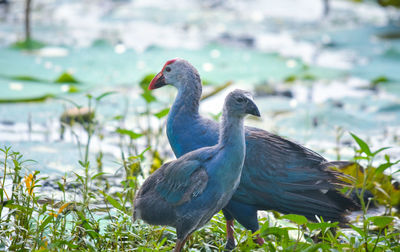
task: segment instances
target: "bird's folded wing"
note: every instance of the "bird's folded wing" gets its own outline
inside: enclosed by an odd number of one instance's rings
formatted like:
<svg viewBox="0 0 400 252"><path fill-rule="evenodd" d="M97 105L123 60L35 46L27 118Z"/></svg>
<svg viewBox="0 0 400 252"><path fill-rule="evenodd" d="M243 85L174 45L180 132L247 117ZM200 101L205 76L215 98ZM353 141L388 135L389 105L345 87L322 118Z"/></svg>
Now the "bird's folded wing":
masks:
<svg viewBox="0 0 400 252"><path fill-rule="evenodd" d="M333 170L329 170L330 166L336 166L336 163L329 163L323 158L317 154L306 148L264 131L252 128L248 128L246 142L247 140L246 158L244 170L241 179L241 183L232 199L251 205L256 205L262 209L274 209L284 213L296 213L311 217L317 212L326 211L332 211L332 213L324 213L328 216L336 216L346 208L351 206L352 202L336 191L341 188L340 174Z"/></svg>
<svg viewBox="0 0 400 252"><path fill-rule="evenodd" d="M156 189L159 194L168 202L175 205L179 205L184 203L190 200L191 198L196 197L203 192L207 184L208 176L205 170L202 166L202 164L199 160L181 159L177 160L169 163L168 166L164 168L161 180L157 184Z"/></svg>

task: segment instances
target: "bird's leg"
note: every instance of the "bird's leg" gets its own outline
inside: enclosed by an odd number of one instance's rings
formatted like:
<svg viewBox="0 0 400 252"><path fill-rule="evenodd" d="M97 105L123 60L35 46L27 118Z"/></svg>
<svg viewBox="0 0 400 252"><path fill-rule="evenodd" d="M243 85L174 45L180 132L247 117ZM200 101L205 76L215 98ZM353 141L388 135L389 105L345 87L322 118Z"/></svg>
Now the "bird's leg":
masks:
<svg viewBox="0 0 400 252"><path fill-rule="evenodd" d="M185 241L182 241L178 239L176 242L176 245L174 249L174 252L181 252L182 249L184 245Z"/></svg>
<svg viewBox="0 0 400 252"><path fill-rule="evenodd" d="M234 219L230 219L232 220L226 220L227 239L227 244L226 242L225 250L227 250L229 251L235 248L234 231Z"/></svg>
<svg viewBox="0 0 400 252"><path fill-rule="evenodd" d="M181 239L177 239L175 249L174 247L174 252L179 252L183 249L184 245L188 239L189 239L190 235L186 236L182 241Z"/></svg>

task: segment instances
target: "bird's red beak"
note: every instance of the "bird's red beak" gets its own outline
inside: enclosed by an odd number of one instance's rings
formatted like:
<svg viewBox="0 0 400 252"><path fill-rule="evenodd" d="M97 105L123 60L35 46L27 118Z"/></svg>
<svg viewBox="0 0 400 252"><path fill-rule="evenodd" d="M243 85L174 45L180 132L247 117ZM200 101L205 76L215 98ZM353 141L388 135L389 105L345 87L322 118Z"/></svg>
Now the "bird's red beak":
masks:
<svg viewBox="0 0 400 252"><path fill-rule="evenodd" d="M148 87L149 90L151 90L159 88L166 85L165 79L161 71L160 73L159 73L153 78Z"/></svg>

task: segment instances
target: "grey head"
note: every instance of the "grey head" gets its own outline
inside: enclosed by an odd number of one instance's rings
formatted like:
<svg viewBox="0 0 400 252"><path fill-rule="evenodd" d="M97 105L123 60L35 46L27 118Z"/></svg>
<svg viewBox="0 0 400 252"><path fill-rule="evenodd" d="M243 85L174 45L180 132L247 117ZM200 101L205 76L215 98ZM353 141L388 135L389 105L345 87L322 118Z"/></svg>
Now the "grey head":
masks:
<svg viewBox="0 0 400 252"><path fill-rule="evenodd" d="M172 85L179 89L184 88L201 89L201 82L200 77L198 72L189 62L185 60L180 58L176 58L168 61L165 63L162 69L153 79L150 84L148 88L150 90L156 89L162 87L166 85Z"/></svg>
<svg viewBox="0 0 400 252"><path fill-rule="evenodd" d="M245 90L236 89L228 94L225 100L224 108L224 112L229 114L231 116L243 117L247 114L250 114L259 117L260 113L256 105L250 92L244 91Z"/></svg>

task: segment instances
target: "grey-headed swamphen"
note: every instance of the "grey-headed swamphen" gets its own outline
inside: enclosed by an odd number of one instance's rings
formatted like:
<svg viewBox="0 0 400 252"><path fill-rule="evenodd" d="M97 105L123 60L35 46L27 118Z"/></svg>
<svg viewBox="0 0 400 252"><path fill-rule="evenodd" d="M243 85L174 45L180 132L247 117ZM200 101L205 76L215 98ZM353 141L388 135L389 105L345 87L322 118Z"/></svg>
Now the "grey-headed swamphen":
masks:
<svg viewBox="0 0 400 252"><path fill-rule="evenodd" d="M181 251L188 236L209 221L215 213L219 211L228 203L239 184L240 178L245 157L245 141L243 119L246 114L260 115L257 107L247 91L235 90L229 94L225 100L219 137L215 146L201 148L183 155L179 159L165 164L153 173L150 177L146 179L136 196L134 204L134 219L142 219L152 225L167 225L175 227L177 232L177 239L175 251Z"/></svg>
<svg viewBox="0 0 400 252"><path fill-rule="evenodd" d="M257 210L274 210L284 213L290 213L303 215L309 219L315 220L315 215L321 216L326 220L344 222L346 210L350 210L356 207L354 202L339 192L340 185L339 174L331 169L332 165L338 167L352 164L348 162L329 162L317 153L300 145L258 128L245 127L246 145L246 155L240 185L229 203L223 210L227 223L227 240L226 248L231 249L235 247L235 243L233 235L233 220L235 219L246 228L254 232L258 229ZM219 133L219 126L217 122L200 116L199 111L199 104L202 92L201 79L196 69L188 62L182 59L174 59L166 62L160 73L156 75L149 85L150 90L159 88L168 84L178 88L178 94L169 113L167 121L167 135L171 146L176 156L180 157L186 153L203 147L215 145L218 141ZM256 238L259 245L264 242L262 238Z"/></svg>

